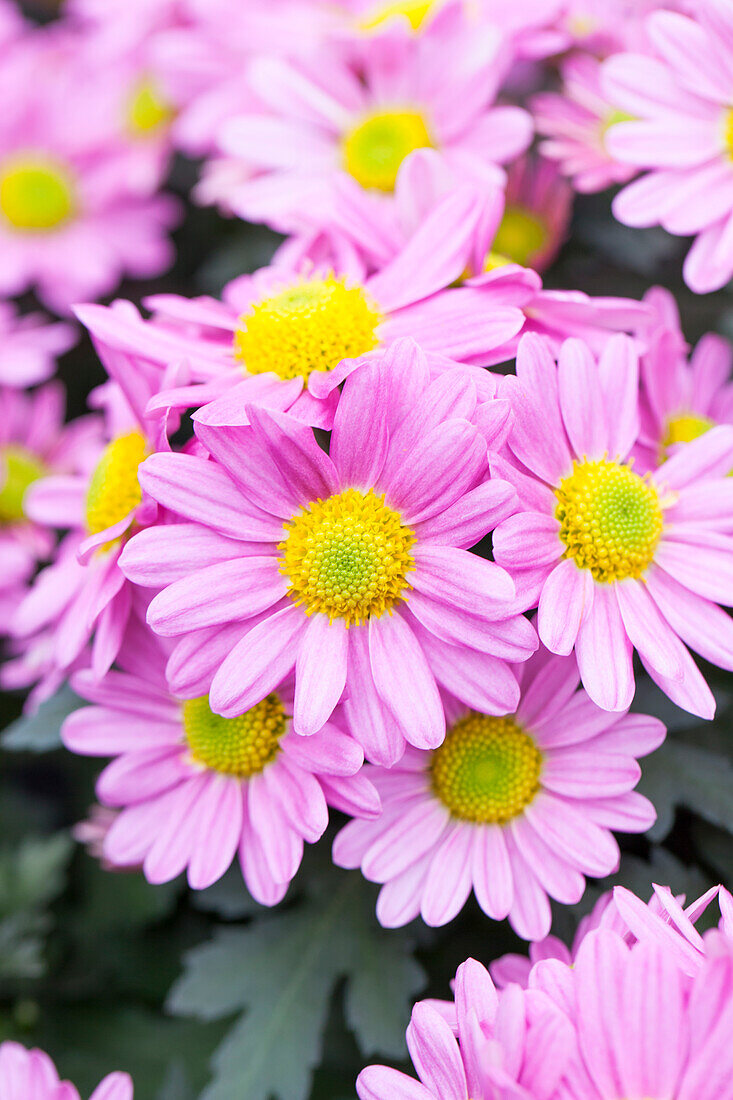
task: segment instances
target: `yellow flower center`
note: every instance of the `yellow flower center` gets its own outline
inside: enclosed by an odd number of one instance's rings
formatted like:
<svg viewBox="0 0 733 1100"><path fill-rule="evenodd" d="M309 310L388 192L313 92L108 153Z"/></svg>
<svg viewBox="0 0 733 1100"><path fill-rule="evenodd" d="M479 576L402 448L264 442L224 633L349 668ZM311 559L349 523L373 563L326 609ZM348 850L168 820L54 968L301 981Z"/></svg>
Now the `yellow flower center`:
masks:
<svg viewBox="0 0 733 1100"><path fill-rule="evenodd" d="M382 318L361 287L347 287L345 279L331 276L300 281L276 295L258 302L242 318L234 337L234 354L252 375L271 371L283 379L303 378L306 382L314 370L330 371L343 359L357 357L377 347L379 339L375 332Z"/></svg>
<svg viewBox="0 0 733 1100"><path fill-rule="evenodd" d="M725 119L724 128L725 141L728 152L731 158L733 159L733 108L730 108L727 112Z"/></svg>
<svg viewBox="0 0 733 1100"><path fill-rule="evenodd" d="M690 442L702 436L714 426L714 422L706 417L694 414L680 414L668 418L665 432L662 442L662 461L668 457L668 449L677 444Z"/></svg>
<svg viewBox="0 0 733 1100"><path fill-rule="evenodd" d="M147 455L147 443L140 432L131 432L112 441L105 449L93 473L87 493L86 508L87 528L90 534L97 534L118 523L141 503L142 494L138 479L138 467Z"/></svg>
<svg viewBox="0 0 733 1100"><path fill-rule="evenodd" d="M611 127L617 124L625 122L636 121L636 117L626 112L619 110L611 110L602 121L600 127L600 135L602 143Z"/></svg>
<svg viewBox="0 0 733 1100"><path fill-rule="evenodd" d="M604 460L574 462L573 473L561 482L555 493L558 502L555 514L561 525L559 535L566 548L564 557L574 559L578 568L590 570L597 582L612 582L631 577L638 578L652 561L663 527L662 510L657 492L649 480L634 473L630 466Z"/></svg>
<svg viewBox="0 0 733 1100"><path fill-rule="evenodd" d="M484 269L488 271L502 265L496 263L496 256L505 262L513 262L525 267L530 266L547 241L548 231L544 222L533 212L521 206L507 206L501 223L493 243L492 251L487 258Z"/></svg>
<svg viewBox="0 0 733 1100"><path fill-rule="evenodd" d="M399 169L406 157L416 149L434 146L423 115L416 111L386 111L373 114L365 119L347 134L343 141L343 160L345 169L362 187L387 192L393 191Z"/></svg>
<svg viewBox="0 0 733 1100"><path fill-rule="evenodd" d="M396 0L396 2L377 7L370 15L359 23L359 29L368 32L379 28L396 16L401 16L406 18L413 30L417 32L421 27L427 16L433 6L434 0Z"/></svg>
<svg viewBox="0 0 733 1100"><path fill-rule="evenodd" d="M0 211L6 220L16 229L28 231L44 231L54 229L71 218L76 207L74 183L66 167L48 158L30 156L11 160L0 167Z"/></svg>
<svg viewBox="0 0 733 1100"><path fill-rule="evenodd" d="M443 744L434 751L430 767L433 792L456 818L480 824L504 824L521 814L539 791L542 756L533 739L518 725L513 717L494 717L472 711L449 730Z"/></svg>
<svg viewBox="0 0 733 1100"><path fill-rule="evenodd" d="M288 594L295 603L303 606L306 614L325 613L330 619L343 618L348 626L383 614L404 598L405 589L411 587L406 576L415 567L411 549L417 541L414 533L402 523L400 515L385 505L383 495L349 489L324 500L315 501L285 524L289 534L279 548L281 552L280 570L289 580Z"/></svg>
<svg viewBox="0 0 733 1100"><path fill-rule="evenodd" d="M272 694L239 717L227 719L212 712L207 695L183 703L183 726L187 743L194 761L218 772L243 778L248 778L261 772L278 754L280 740L286 731L287 722L283 704L278 695Z"/></svg>
<svg viewBox="0 0 733 1100"><path fill-rule="evenodd" d="M24 519L23 503L25 494L30 485L46 474L46 469L43 463L34 455L22 448L14 445L8 445L0 450L0 477L4 476L4 481L0 490L0 522L4 524L18 522Z"/></svg>
<svg viewBox="0 0 733 1100"><path fill-rule="evenodd" d="M174 112L172 106L163 98L154 82L149 78L143 78L135 86L129 98L126 109L126 120L129 131L135 137L149 137L167 125L172 119Z"/></svg>

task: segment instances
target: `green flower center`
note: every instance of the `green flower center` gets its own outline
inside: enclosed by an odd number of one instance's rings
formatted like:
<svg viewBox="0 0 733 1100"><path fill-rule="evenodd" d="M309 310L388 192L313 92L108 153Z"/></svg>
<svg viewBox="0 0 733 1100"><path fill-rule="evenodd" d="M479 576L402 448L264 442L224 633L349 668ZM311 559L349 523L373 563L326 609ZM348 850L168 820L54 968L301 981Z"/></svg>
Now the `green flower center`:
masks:
<svg viewBox="0 0 733 1100"><path fill-rule="evenodd" d="M247 778L262 772L275 758L280 750L279 743L286 731L287 721L283 704L278 695L271 694L244 714L229 720L212 712L207 696L187 701L183 705L183 722L185 737L193 759L206 767L224 774Z"/></svg>
<svg viewBox="0 0 733 1100"><path fill-rule="evenodd" d="M561 525L559 535L566 548L564 557L574 559L578 568L589 569L597 582L613 582L630 577L639 578L651 562L663 528L663 516L658 494L648 479L639 476L627 465L605 460L574 462L573 473L561 482L555 493L557 500L555 515Z"/></svg>
<svg viewBox="0 0 733 1100"><path fill-rule="evenodd" d="M507 206L493 244L489 259L497 256L526 267L530 266L547 242L548 232L546 225L535 213L521 206ZM499 265L494 261L489 267L488 263L485 269L490 270Z"/></svg>
<svg viewBox="0 0 733 1100"><path fill-rule="evenodd" d="M329 371L343 359L358 357L375 348L380 343L375 331L382 318L361 287L347 287L344 279L331 276L300 282L254 305L249 313L242 317L234 338L234 354L252 374L272 372L282 379L303 378L306 382L314 370Z"/></svg>
<svg viewBox="0 0 733 1100"><path fill-rule="evenodd" d="M64 166L44 157L28 157L12 160L0 168L0 211L10 225L17 229L27 231L45 231L54 229L70 219L75 209L74 185L68 171Z"/></svg>
<svg viewBox="0 0 733 1100"><path fill-rule="evenodd" d="M131 432L112 441L105 449L92 476L87 493L86 508L87 527L89 534L97 534L116 524L122 520L141 503L142 494L138 478L138 467L146 456L147 444L141 433Z"/></svg>
<svg viewBox="0 0 733 1100"><path fill-rule="evenodd" d="M434 751L430 767L433 792L456 818L480 824L504 824L521 814L534 798L540 787L542 756L533 739L518 725L513 717L494 717L471 711L450 729L443 744Z"/></svg>
<svg viewBox="0 0 733 1100"><path fill-rule="evenodd" d="M25 494L30 485L45 475L47 471L43 463L33 454L21 447L9 445L0 450L0 479L4 475L4 481L0 490L0 523L8 524L25 519L23 505Z"/></svg>
<svg viewBox="0 0 733 1100"><path fill-rule="evenodd" d="M316 501L286 523L289 533L281 545L280 571L289 579L288 596L308 613L326 613L331 618L344 618L348 626L383 614L404 598L405 590L410 587L406 575L415 567L411 549L417 541L414 533L402 523L400 515L385 505L383 495L350 489L321 501Z"/></svg>
<svg viewBox="0 0 733 1100"><path fill-rule="evenodd" d="M430 147L434 145L423 115L416 111L388 111L374 114L365 119L346 135L343 142L344 168L362 187L389 192L393 191L399 169L406 157L416 149Z"/></svg>

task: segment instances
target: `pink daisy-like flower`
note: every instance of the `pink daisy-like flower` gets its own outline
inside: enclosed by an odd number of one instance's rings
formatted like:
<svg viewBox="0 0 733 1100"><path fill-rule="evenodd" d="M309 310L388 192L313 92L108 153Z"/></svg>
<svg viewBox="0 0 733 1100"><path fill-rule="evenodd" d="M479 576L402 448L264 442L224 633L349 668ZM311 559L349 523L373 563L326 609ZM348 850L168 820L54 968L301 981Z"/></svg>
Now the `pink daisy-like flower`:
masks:
<svg viewBox="0 0 733 1100"><path fill-rule="evenodd" d="M60 384L50 383L30 394L11 389L0 389L3 413L0 423L0 616L1 630L5 632L39 562L50 557L55 539L46 525L35 521L27 509L27 495L32 486L51 473L61 476L74 476L95 452L101 435L101 426L90 416L64 426L65 400Z"/></svg>
<svg viewBox="0 0 733 1100"><path fill-rule="evenodd" d="M648 169L644 176L623 190L614 200L613 213L622 223L633 226L661 225L672 234L696 237L684 264L684 278L692 290L702 294L723 287L733 275L733 8L728 0L706 0L696 5L694 15L659 10L648 17L645 26L653 54L623 53L607 60L602 74L606 95L632 118L612 127L605 138L611 157L635 170Z"/></svg>
<svg viewBox="0 0 733 1100"><path fill-rule="evenodd" d="M57 357L63 354L77 342L77 335L73 328L62 322L49 323L43 315L36 313L19 316L14 306L9 302L0 302L0 385L16 387L30 386L46 380L55 372Z"/></svg>
<svg viewBox="0 0 733 1100"><path fill-rule="evenodd" d="M4 259L0 271L0 294L15 295L35 286L41 299L55 311L66 312L74 301L92 299L113 289L123 274L142 277L158 274L171 263L173 252L165 233L177 220L177 203L169 195L142 196L128 182L128 149L106 128L106 111L80 76L68 34L37 30L15 48L1 79L5 106L0 123L0 247Z"/></svg>
<svg viewBox="0 0 733 1100"><path fill-rule="evenodd" d="M0 44L5 45L18 38L27 26L13 0L0 0Z"/></svg>
<svg viewBox="0 0 733 1100"><path fill-rule="evenodd" d="M601 78L602 62L588 54L576 54L565 60L561 68L563 92L544 92L536 95L529 101L537 130L542 137L539 147L543 156L558 163L564 175L570 178L575 189L583 194L601 191L614 184L625 183L636 174L636 169L618 161L607 149L606 142L609 127L624 117L614 106L604 91Z"/></svg>
<svg viewBox="0 0 733 1100"><path fill-rule="evenodd" d="M545 994L534 991L524 992L517 987L498 993L486 969L471 958L460 966L455 977L455 1002L419 1002L414 1008L406 1036L408 1049L420 1081L389 1067L374 1065L363 1070L356 1083L359 1100L477 1100L511 1097L520 1100L551 1100L574 1051L572 1029L564 1015Z"/></svg>
<svg viewBox="0 0 733 1100"><path fill-rule="evenodd" d="M514 339L525 319L507 292L454 286L464 268L471 241L486 212L488 201L466 186L440 199L425 217L391 233L392 256L377 274L371 275L348 242L338 241L339 254L329 254L322 260L302 256L306 246L291 247L276 264L235 280L225 289L222 302L209 298L188 299L174 295L157 295L145 301L155 316L145 321L131 303L121 302L109 307L88 304L75 310L101 349L118 349L159 368L184 362L192 384L158 393L148 412L201 406L225 394L206 410L207 423L235 423L222 418L236 411L239 424L246 403L280 409L313 426L331 428L341 382L375 352L402 336L413 336L425 351L462 362L484 365L498 361L493 351Z"/></svg>
<svg viewBox="0 0 733 1100"><path fill-rule="evenodd" d="M717 426L649 473L637 474L629 457L639 435L638 362L633 342L619 335L610 340L597 363L584 343L571 339L562 345L557 366L544 341L528 335L519 342L516 379L506 379L516 419L508 444L514 460L492 459L492 473L514 482L523 510L499 525L493 536L494 559L512 573L520 591L532 591L539 607L538 627L541 640L554 653L576 653L584 686L595 703L609 710L626 710L634 694L632 655L635 648L650 676L675 703L697 715L712 717L715 700L683 642L720 667L733 668L733 621L717 604L733 605L733 540L730 534L730 486L725 476L733 466L733 428Z"/></svg>
<svg viewBox="0 0 733 1100"><path fill-rule="evenodd" d="M433 753L409 749L401 763L390 769L367 769L382 799L383 813L374 822L349 822L334 841L334 861L340 866L359 867L369 880L383 883L376 910L381 923L389 927L404 925L420 914L429 925L443 925L456 917L473 889L481 908L495 921L506 918L523 939L543 940L552 922L548 894L566 905L578 902L585 888L584 875L603 876L618 868L619 850L610 828L642 833L656 820L652 803L633 790L641 773L636 760L660 745L666 733L660 721L645 715L615 715L599 709L578 686L579 677L575 658L553 656L542 650L516 671L522 696L513 715L498 718L469 708L449 696L444 697L448 730L445 740Z"/></svg>
<svg viewBox="0 0 733 1100"><path fill-rule="evenodd" d="M38 1049L28 1050L16 1042L6 1041L0 1045L0 1093L4 1100L79 1100L79 1092L70 1082L60 1081L56 1068L48 1055ZM133 1083L128 1074L119 1072L108 1075L95 1090L89 1100L133 1100Z"/></svg>
<svg viewBox="0 0 733 1100"><path fill-rule="evenodd" d="M536 636L507 572L467 551L515 506L513 492L503 481L488 480L487 441L505 438L508 408L503 400L478 401L472 374L453 369L432 381L426 357L413 342L400 342L347 378L335 417L329 456L319 447L311 429L286 414L249 405L241 410L249 425L212 425L194 415L198 440L214 461L197 455L153 455L140 470L141 484L159 503L188 522L141 531L126 547L121 566L135 583L164 589L151 603L147 620L158 633L181 637L168 667L173 689L179 691L206 666L212 670L211 705L215 712L231 718L249 709L295 668L294 729L308 735L323 727L345 690L346 719L370 759L389 765L401 757L406 741L432 748L444 739L445 719L436 681L494 714L513 710L519 689L505 660L523 661L536 647Z"/></svg>
<svg viewBox="0 0 733 1100"><path fill-rule="evenodd" d="M150 425L143 414L158 381L157 374L123 353L105 353L103 362L113 380L96 395L105 405L106 430L94 449L88 450L83 467L69 474L44 477L32 484L23 502L27 516L39 524L68 531L53 562L39 573L12 619L9 630L17 646L29 645L33 658L16 666L15 672L21 679L34 669L46 683L42 696L57 686L64 673L74 667L91 641L91 664L96 676L102 676L113 663L125 632L131 608L131 588L118 566L120 553L131 531L156 520L158 505L144 495L138 480L138 466L156 447L168 448L166 436L167 417Z"/></svg>
<svg viewBox="0 0 733 1100"><path fill-rule="evenodd" d="M498 34L477 34L467 21L449 33L374 41L362 60L360 77L353 72L337 49L289 63L276 58L256 59L250 67L249 82L263 109L229 120L222 129L218 143L241 173L242 181L225 184L216 198L232 211L249 220L265 222L285 232L307 229L328 216L334 182L345 173L389 204L400 167L415 149L436 147L459 177L483 184L503 181L501 166L523 152L531 138L531 119L525 111L513 106L492 106L511 57Z"/></svg>
<svg viewBox="0 0 733 1100"><path fill-rule="evenodd" d="M580 1096L589 1100L621 1100L628 1097L643 1097L652 1100L729 1100L733 1095L733 959L730 940L707 958L692 979L678 968L676 954L658 942L646 941L629 946L612 931L596 930L584 938L572 967L542 962L535 969L533 984L561 1004L574 1026L577 1038L576 1052L554 1094L554 1100L573 1100Z"/></svg>
<svg viewBox="0 0 733 1100"><path fill-rule="evenodd" d="M733 349L729 341L714 333L704 334L689 357L679 325L679 317L673 296L661 288L655 288L647 296L664 316L650 335L647 349L641 360L641 429L636 451L641 461L651 468L676 452L680 446L700 437L716 424L733 424ZM733 485L730 494L730 513L733 518Z"/></svg>
<svg viewBox="0 0 733 1100"><path fill-rule="evenodd" d="M553 262L567 235L572 211L573 192L552 161L537 157L524 157L509 168L503 217L492 245L492 252L522 266L541 272Z"/></svg>
<svg viewBox="0 0 733 1100"><path fill-rule="evenodd" d="M379 796L364 775L357 775L363 762L363 749L332 720L309 739L292 733L293 683L281 683L239 717L228 719L213 714L204 681L194 688L202 694L184 700L170 694L165 675L167 652L142 621L133 618L115 670L98 682L85 672L73 676L73 688L96 705L78 710L63 723L62 736L67 749L87 755L115 756L98 779L97 796L106 807L121 808L102 839L102 854L112 865L141 865L150 883L168 882L187 868L190 886L199 890L220 879L237 855L249 890L261 904L272 905L282 899L301 862L304 841L316 842L328 824L328 803L347 813L374 815L379 812Z"/></svg>

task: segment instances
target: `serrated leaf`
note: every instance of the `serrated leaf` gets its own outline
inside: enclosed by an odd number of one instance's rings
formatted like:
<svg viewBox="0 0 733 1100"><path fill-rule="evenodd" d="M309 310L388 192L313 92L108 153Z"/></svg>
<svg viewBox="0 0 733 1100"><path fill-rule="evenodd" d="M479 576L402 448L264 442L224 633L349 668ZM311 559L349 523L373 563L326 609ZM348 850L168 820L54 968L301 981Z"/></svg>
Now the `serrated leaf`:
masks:
<svg viewBox="0 0 733 1100"><path fill-rule="evenodd" d="M43 954L44 939L53 924L45 910L47 906L63 888L65 881L64 871L73 845L65 833L49 838L28 838L17 849L0 851L0 977L6 980L37 977L44 971Z"/></svg>
<svg viewBox="0 0 733 1100"><path fill-rule="evenodd" d="M2 736L1 744L4 749L11 751L46 752L61 747L60 730L64 719L83 703L68 685L64 685L54 696L42 703L35 713L23 716L8 726Z"/></svg>
<svg viewBox="0 0 733 1100"><path fill-rule="evenodd" d="M733 833L733 800L730 793L733 788L733 767L728 757L701 747L668 738L656 752L644 761L639 790L651 800L657 811L657 820L647 835L654 841L663 840L673 827L676 806L685 806L710 823Z"/></svg>
<svg viewBox="0 0 733 1100"><path fill-rule="evenodd" d="M254 921L245 929L221 929L210 942L188 954L184 975L174 987L167 1003L171 1011L208 1020L245 1010L213 1057L214 1077L201 1100L230 1100L233 1095L253 1100L306 1100L313 1070L320 1060L322 1034L336 983L344 977L348 1021L364 1054L402 1052L402 1040L411 1005L425 980L421 967L412 959L413 939L407 934L381 931L373 914L373 892L359 876L333 874L330 889L324 892L320 881L316 890L293 910Z"/></svg>
<svg viewBox="0 0 733 1100"><path fill-rule="evenodd" d="M221 879L206 889L192 892L191 901L194 907L205 912L213 912L228 920L232 920L263 913L264 909L251 895L245 885L238 865L234 865Z"/></svg>

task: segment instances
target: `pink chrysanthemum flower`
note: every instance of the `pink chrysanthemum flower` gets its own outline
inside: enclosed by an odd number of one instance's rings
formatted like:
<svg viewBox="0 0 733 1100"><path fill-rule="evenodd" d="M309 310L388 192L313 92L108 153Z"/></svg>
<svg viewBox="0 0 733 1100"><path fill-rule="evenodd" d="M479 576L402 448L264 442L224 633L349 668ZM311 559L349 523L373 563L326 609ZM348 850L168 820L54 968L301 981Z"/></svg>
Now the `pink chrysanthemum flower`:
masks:
<svg viewBox="0 0 733 1100"><path fill-rule="evenodd" d="M0 1045L0 1094L6 1100L79 1100L79 1094L76 1088L68 1082L60 1081L56 1068L48 1055L38 1049L28 1050L16 1042L6 1041ZM133 1100L133 1083L128 1074L119 1072L108 1075L95 1090L89 1100Z"/></svg>
<svg viewBox="0 0 733 1100"><path fill-rule="evenodd" d="M295 667L294 728L304 735L320 729L345 691L346 719L370 759L389 765L401 757L406 741L432 748L444 739L445 719L436 681L492 713L505 713L516 705L518 684L505 659L522 661L537 647L533 627L516 611L524 606L506 571L467 551L515 506L512 490L500 480L487 480L486 440L505 437L507 406L503 400L479 401L472 376L454 368L431 383L427 360L415 343L401 342L346 379L326 456L310 429L286 414L246 405L241 411L249 426L215 426L195 419L197 438L215 461L195 455L154 455L141 468L141 484L159 503L187 521L185 525L159 526L137 535L126 547L121 566L135 583L164 589L151 603L147 620L158 633L181 637L168 670L175 691L208 662L213 674L210 694L213 711L230 718L247 711Z"/></svg>
<svg viewBox="0 0 733 1100"><path fill-rule="evenodd" d="M177 220L177 203L169 195L142 196L128 183L128 148L106 130L90 107L99 107L87 81L79 78L75 52L66 36L37 30L17 47L2 76L4 109L0 123L0 247L4 259L0 271L0 293L13 296L35 285L41 299L53 309L65 313L74 301L92 299L112 290L124 273L140 278L158 274L171 264L173 252L165 233Z"/></svg>
<svg viewBox="0 0 733 1100"><path fill-rule="evenodd" d="M389 204L400 167L415 149L436 147L459 177L484 184L503 180L501 166L523 152L531 138L531 119L525 111L513 106L492 106L511 57L502 47L501 35L480 34L466 22L457 33L375 41L362 59L360 78L335 50L290 64L275 58L257 59L250 68L249 81L262 104L261 110L232 119L221 128L220 147L242 174L242 182L223 186L217 198L238 215L289 232L327 221L334 182L345 173Z"/></svg>
<svg viewBox="0 0 733 1100"><path fill-rule="evenodd" d="M539 147L543 156L558 163L563 174L571 179L575 189L583 194L601 191L614 184L625 183L636 174L636 169L618 161L607 149L606 142L609 127L624 117L614 106L604 91L601 80L601 61L588 54L578 54L568 58L561 66L563 92L546 92L535 95L530 103L537 131L542 137Z"/></svg>
<svg viewBox="0 0 733 1100"><path fill-rule="evenodd" d="M619 54L604 63L603 82L607 96L632 119L611 127L605 140L611 157L635 170L649 169L643 177L626 188L614 199L613 212L622 223L634 226L661 225L674 235L697 236L684 264L684 278L691 289L701 294L723 287L733 275L733 8L728 0L706 0L696 5L694 17L670 11L654 12L644 23L653 54Z"/></svg>
<svg viewBox="0 0 733 1100"><path fill-rule="evenodd" d="M13 0L0 0L0 44L7 45L13 40L18 38L27 25L20 13Z"/></svg>
<svg viewBox="0 0 733 1100"><path fill-rule="evenodd" d="M27 508L27 495L32 486L51 473L61 476L72 476L83 467L98 445L102 428L90 416L64 426L65 400L61 385L50 383L32 393L0 388L3 415L0 419L0 625L0 629L5 632L39 562L51 556L55 539L47 526L34 520Z"/></svg>
<svg viewBox="0 0 733 1100"><path fill-rule="evenodd" d="M282 899L301 862L304 840L314 844L327 829L328 803L347 813L374 815L379 812L379 796L364 775L357 775L363 762L363 749L332 720L309 739L292 733L293 683L281 683L239 717L226 720L211 711L205 686L199 685L199 696L183 700L170 694L165 675L167 652L141 620L133 619L115 670L99 682L83 672L73 676L73 687L95 705L77 710L65 722L61 733L66 746L77 754L115 756L97 781L97 796L106 807L121 808L102 840L102 856L114 865L141 865L150 883L168 882L187 868L190 886L199 890L220 879L237 855L250 893L262 904L271 905Z"/></svg>
<svg viewBox="0 0 733 1100"><path fill-rule="evenodd" d="M274 265L236 279L225 288L222 302L209 298L188 299L175 295L157 295L145 301L155 316L145 321L130 302L79 307L76 311L101 348L119 349L161 369L173 363L185 363L192 385L157 394L149 412L199 406L227 394L207 410L210 423L235 423L219 417L234 409L242 410L247 402L282 410L313 426L331 428L341 382L375 352L402 336L414 337L425 351L459 361L485 365L498 361L493 351L514 339L525 319L504 292L453 286L462 273L470 242L485 214L486 202L471 188L464 187L441 199L426 217L392 233L392 256L377 274L370 275L353 248L340 241L339 253L313 263L292 246Z"/></svg>
<svg viewBox="0 0 733 1100"><path fill-rule="evenodd" d="M460 966L455 977L455 1002L419 1002L414 1008L406 1036L408 1049L420 1081L389 1067L376 1065L364 1069L356 1082L359 1100L487 1100L508 1096L520 1100L550 1100L572 1057L574 1047L572 1029L564 1015L545 994L534 991L525 992L516 987L508 991L497 992L486 969L471 958Z"/></svg>
<svg viewBox="0 0 733 1100"><path fill-rule="evenodd" d="M131 589L117 563L130 532L155 520L158 505L144 495L138 480L138 466L155 448L168 446L165 434L166 418L152 425L145 420L144 411L155 389L156 376L130 357L117 353L104 356L103 363L115 380L100 389L105 406L106 436L87 455L83 467L68 475L43 477L32 485L23 501L26 514L37 523L67 531L54 561L39 573L10 623L10 633L19 646L25 640L34 652L31 662L15 669L18 677L35 668L52 690L63 673L74 667L90 642L92 667L96 676L102 676L113 663L125 632L131 608Z"/></svg>
<svg viewBox="0 0 733 1100"><path fill-rule="evenodd" d="M49 379L56 370L56 358L64 353L76 343L77 335L73 328L62 322L49 323L43 315L36 313L20 316L11 302L0 302L0 385L15 387L31 386Z"/></svg>
<svg viewBox="0 0 733 1100"><path fill-rule="evenodd" d="M667 316L650 335L647 349L641 360L641 430L636 450L641 461L651 468L676 452L680 446L700 437L717 424L733 424L733 348L728 340L714 333L704 334L689 357L679 326L679 319L673 296L660 287L647 295ZM729 510L733 522L733 482L728 490Z"/></svg>
<svg viewBox="0 0 733 1100"><path fill-rule="evenodd" d="M542 962L535 969L533 984L561 1003L575 1027L577 1041L576 1052L554 1094L554 1100L573 1100L580 1095L588 1100L621 1100L628 1097L643 1097L652 1100L729 1100L733 1095L733 958L729 943L706 959L693 979L679 969L675 955L659 942L641 942L630 947L613 931L599 930L590 933L581 945L572 967Z"/></svg>
<svg viewBox="0 0 733 1100"><path fill-rule="evenodd" d="M517 264L541 272L553 262L567 235L572 211L573 191L562 177L553 162L539 157L525 157L511 166L508 172L505 207L500 226L492 244L492 252Z"/></svg>
<svg viewBox="0 0 733 1100"><path fill-rule="evenodd" d="M600 710L578 687L579 677L574 657L556 657L542 650L516 671L522 695L514 714L497 719L444 696L448 731L444 742L433 753L409 750L400 764L390 769L367 769L382 798L383 814L373 822L350 822L334 841L334 861L341 866L359 867L368 879L384 884L377 905L378 920L387 927L404 925L420 914L429 925L444 925L456 916L473 890L481 907L493 920L506 918L524 939L539 940L548 934L552 920L548 895L568 905L577 902L585 891L584 875L603 876L617 869L620 852L610 829L644 832L656 818L650 801L633 790L641 774L636 758L652 751L665 737L664 725L647 715L615 715Z"/></svg>
<svg viewBox="0 0 733 1100"><path fill-rule="evenodd" d="M697 715L712 717L715 699L683 643L724 668L733 668L733 621L717 604L733 605L733 555L726 475L733 465L733 429L719 425L649 473L637 474L629 457L639 435L638 364L633 342L620 335L609 341L597 364L585 344L573 339L562 344L557 367L544 341L526 335L519 344L516 379L507 379L516 421L508 444L515 461L496 457L491 471L514 482L524 510L500 524L493 536L494 559L511 571L520 590L532 590L539 605L538 627L541 640L554 653L576 653L583 683L592 699L607 710L626 710L634 694L632 655L635 648L649 674L675 703Z"/></svg>

